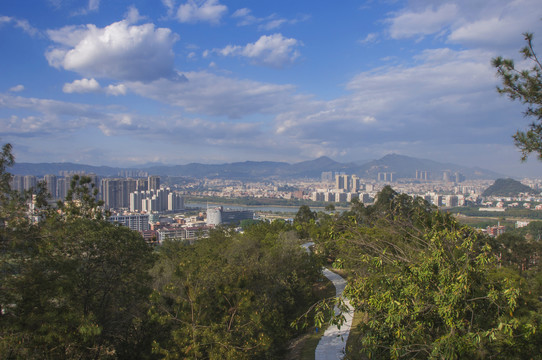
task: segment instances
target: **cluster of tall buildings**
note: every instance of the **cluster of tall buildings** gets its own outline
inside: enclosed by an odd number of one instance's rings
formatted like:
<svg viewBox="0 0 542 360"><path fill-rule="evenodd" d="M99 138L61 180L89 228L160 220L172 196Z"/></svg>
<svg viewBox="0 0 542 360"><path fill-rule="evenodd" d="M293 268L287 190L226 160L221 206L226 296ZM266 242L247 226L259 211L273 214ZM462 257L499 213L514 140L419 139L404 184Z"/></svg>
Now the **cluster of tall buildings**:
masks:
<svg viewBox="0 0 542 360"><path fill-rule="evenodd" d="M104 201L104 207L109 210L124 209L128 209L133 212L145 212L149 213L182 210L184 209L184 201L181 195L166 188L161 187L159 176L150 176L143 178L104 178L100 180L96 174L77 174L90 177L92 187L98 188L99 192L97 198ZM55 199L64 200L69 190L74 173L66 173L64 177L58 177L55 175L45 175L43 180L46 184L47 192ZM31 175L16 175L12 177L11 189L22 192L28 190L35 189L38 182L38 177Z"/></svg>
<svg viewBox="0 0 542 360"><path fill-rule="evenodd" d="M357 193L360 189L360 180L356 175L336 174L335 177L335 188L338 190L343 190L347 192L352 192Z"/></svg>
<svg viewBox="0 0 542 360"><path fill-rule="evenodd" d="M161 188L159 189L155 189L144 191L134 191L129 194L129 208L131 212L145 212L149 213L158 212L175 211L184 209L184 198L175 192L173 192L168 188Z"/></svg>
<svg viewBox="0 0 542 360"><path fill-rule="evenodd" d="M62 177L58 177L50 174L44 176L43 180L46 184L47 192L55 199L65 199L70 188L71 181L75 173L69 173ZM11 182L11 189L19 192L28 191L32 189L36 189L39 179L33 175L13 175ZM94 174L85 174L90 177L93 184L98 185L98 177Z"/></svg>

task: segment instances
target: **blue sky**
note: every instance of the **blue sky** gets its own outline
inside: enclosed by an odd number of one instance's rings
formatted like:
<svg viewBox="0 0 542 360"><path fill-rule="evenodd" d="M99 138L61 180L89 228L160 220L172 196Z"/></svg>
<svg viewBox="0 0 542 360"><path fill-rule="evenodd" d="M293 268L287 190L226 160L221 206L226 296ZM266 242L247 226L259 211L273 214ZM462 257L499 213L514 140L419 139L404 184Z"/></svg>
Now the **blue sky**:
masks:
<svg viewBox="0 0 542 360"><path fill-rule="evenodd" d="M250 160L303 161L325 155L342 162L376 159L391 153L481 167L516 176L542 176L542 164L533 158L523 164L510 136L530 123L522 115L522 106L496 94L498 80L489 62L497 55L513 58L522 66L518 51L524 44L522 32L535 32L535 47L542 49L542 7L539 0L378 1L374 0L309 1L189 0L136 1L64 0L3 0L0 4L0 142L13 144L17 162L75 162L95 165L130 166L152 162L183 164L192 162L219 163Z"/></svg>

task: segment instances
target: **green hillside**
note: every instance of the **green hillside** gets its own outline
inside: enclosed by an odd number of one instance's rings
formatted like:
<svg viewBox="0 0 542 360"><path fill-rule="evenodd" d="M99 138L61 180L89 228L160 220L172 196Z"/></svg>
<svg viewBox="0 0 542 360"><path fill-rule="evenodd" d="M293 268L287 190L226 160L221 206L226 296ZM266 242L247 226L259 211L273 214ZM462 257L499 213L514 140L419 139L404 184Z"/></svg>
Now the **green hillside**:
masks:
<svg viewBox="0 0 542 360"><path fill-rule="evenodd" d="M481 196L516 196L521 193L536 194L536 191L529 187L523 184L518 181L509 178L507 179L497 179L494 184L487 188Z"/></svg>

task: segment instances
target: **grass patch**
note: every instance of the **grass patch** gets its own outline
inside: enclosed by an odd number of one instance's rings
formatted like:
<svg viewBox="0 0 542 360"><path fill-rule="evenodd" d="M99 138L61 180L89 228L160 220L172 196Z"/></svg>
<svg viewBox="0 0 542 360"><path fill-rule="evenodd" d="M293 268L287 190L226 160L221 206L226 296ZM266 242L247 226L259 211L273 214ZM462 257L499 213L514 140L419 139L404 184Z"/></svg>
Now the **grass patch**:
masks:
<svg viewBox="0 0 542 360"><path fill-rule="evenodd" d="M353 320L352 325L348 339L346 345L346 354L343 360L355 360L353 359L364 360L368 358L362 354L361 338L362 334L359 325L363 322L368 321L366 313L361 313L355 312Z"/></svg>
<svg viewBox="0 0 542 360"><path fill-rule="evenodd" d="M291 341L288 348L288 352L284 359L287 360L315 360L315 351L319 341L326 329L318 329L317 333L314 326L311 327L308 327L304 333ZM319 300L335 296L335 288L331 281L322 276L322 279L313 285L313 293L316 299Z"/></svg>

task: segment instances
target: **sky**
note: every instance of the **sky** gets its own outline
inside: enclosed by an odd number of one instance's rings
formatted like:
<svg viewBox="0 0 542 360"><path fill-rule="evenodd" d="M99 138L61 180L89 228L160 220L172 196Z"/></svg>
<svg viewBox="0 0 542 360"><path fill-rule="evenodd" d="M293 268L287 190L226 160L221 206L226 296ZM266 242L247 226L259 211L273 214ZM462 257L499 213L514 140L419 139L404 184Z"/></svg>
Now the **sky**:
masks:
<svg viewBox="0 0 542 360"><path fill-rule="evenodd" d="M12 143L17 162L63 162L128 167L151 163L184 164L195 162L214 164L242 161L283 161L291 163L327 156L339 162L357 162L377 159L390 153L483 168L514 176L542 177L542 163L533 156L524 164L511 136L519 129L526 130L531 120L523 116L524 106L496 93L499 82L490 60L498 55L515 60L518 67L528 67L518 52L525 44L523 33L533 32L535 46L542 54L542 5L539 0L462 0L450 1L348 0L334 1L192 0L116 1L84 0L1 0L0 5L0 143Z"/></svg>

